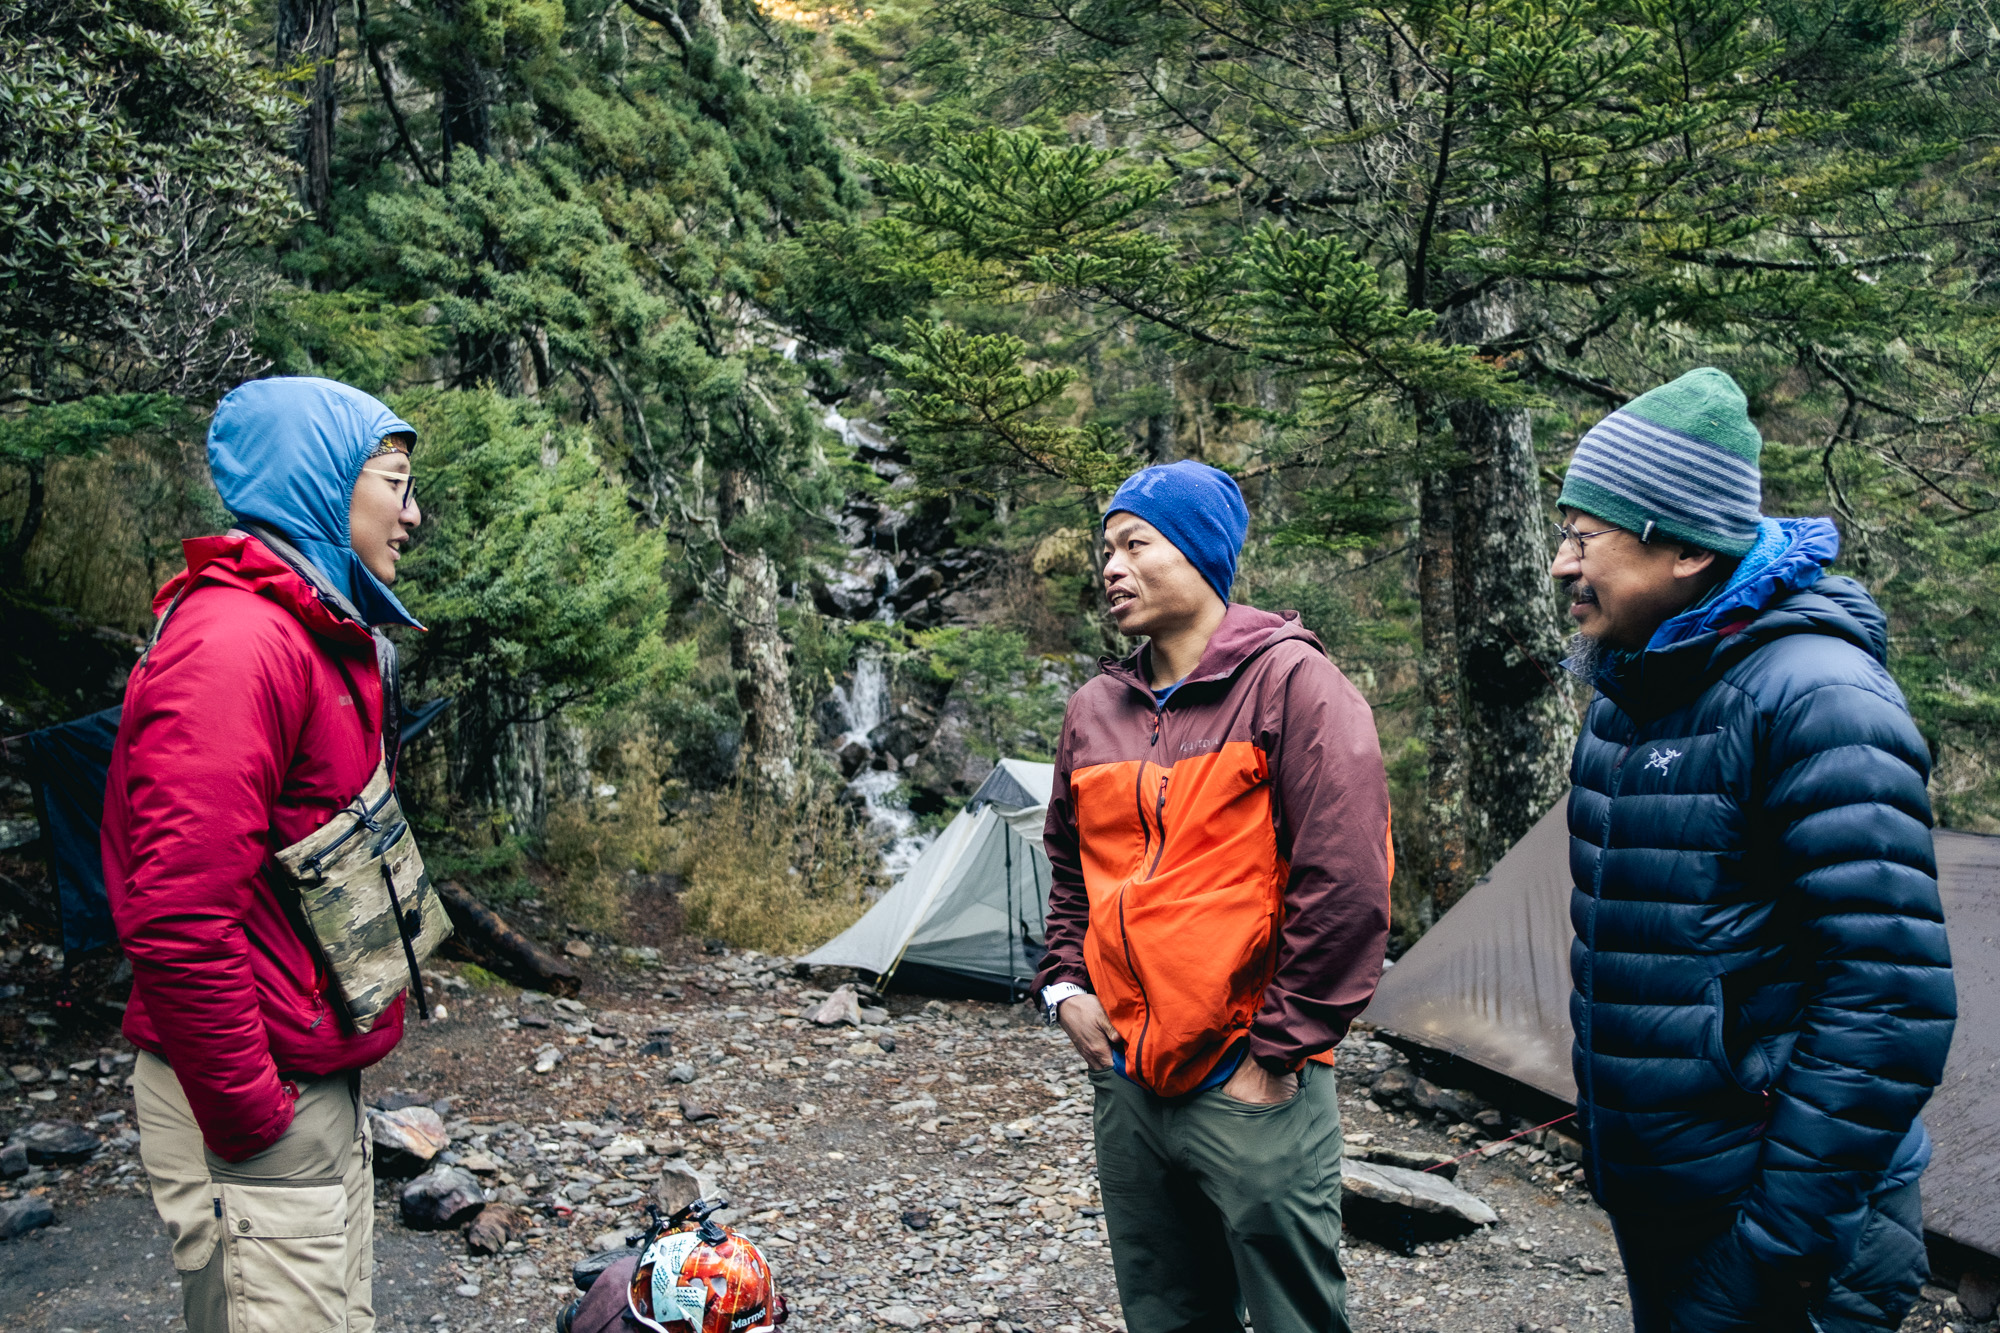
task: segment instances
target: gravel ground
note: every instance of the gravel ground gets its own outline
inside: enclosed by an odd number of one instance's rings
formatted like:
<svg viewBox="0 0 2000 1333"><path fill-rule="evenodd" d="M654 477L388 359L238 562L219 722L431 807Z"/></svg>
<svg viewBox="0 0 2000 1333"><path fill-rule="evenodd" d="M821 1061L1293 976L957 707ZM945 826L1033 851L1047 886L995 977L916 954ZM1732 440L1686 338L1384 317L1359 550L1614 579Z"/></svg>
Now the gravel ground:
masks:
<svg viewBox="0 0 2000 1333"><path fill-rule="evenodd" d="M367 1096L437 1101L454 1139L450 1151L500 1198L523 1203L539 1225L499 1256L470 1256L458 1233L417 1233L400 1225L393 1181L378 1185L378 1310L384 1331L550 1328L574 1260L644 1224L639 1198L665 1163L684 1162L732 1200L733 1223L767 1250L801 1330L915 1328L962 1333L1066 1333L1123 1328L1095 1191L1087 1082L1068 1044L1020 1008L895 996L861 1028L820 1029L801 1017L838 977L799 982L775 960L669 943L659 950L593 957L582 1007L507 987L475 988L456 965L438 970L447 1017L412 1031L395 1055L367 1075ZM61 1084L43 1078L0 1093L0 1130L44 1119L87 1123L107 1144L90 1163L11 1182L0 1195L41 1194L55 1206L57 1225L0 1246L0 1327L55 1332L179 1326L177 1293L129 1131L126 1045L102 1022L36 1023L32 1006L0 1021L8 1061L47 1070L90 1060ZM1354 1327L1419 1333L1616 1333L1630 1328L1615 1248L1604 1215L1548 1161L1517 1152L1467 1161L1457 1179L1500 1213L1497 1227L1406 1254L1350 1230L1346 1252ZM1359 1075L1396 1059L1361 1031L1341 1051L1344 1127L1352 1149L1458 1155L1472 1145L1411 1114L1372 1108ZM1922 1333L1977 1328L1941 1290L1904 1325Z"/></svg>

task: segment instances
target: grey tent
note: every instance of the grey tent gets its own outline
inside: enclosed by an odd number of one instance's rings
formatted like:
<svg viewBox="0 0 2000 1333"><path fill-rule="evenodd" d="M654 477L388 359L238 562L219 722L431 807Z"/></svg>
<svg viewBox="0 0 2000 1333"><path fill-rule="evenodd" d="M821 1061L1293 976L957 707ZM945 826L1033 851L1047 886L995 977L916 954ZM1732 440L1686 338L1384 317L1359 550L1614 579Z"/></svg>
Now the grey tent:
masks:
<svg viewBox="0 0 2000 1333"><path fill-rule="evenodd" d="M806 964L855 967L910 990L970 996L1020 999L1030 985L1043 949L1050 871L1042 846L1042 828L1053 780L1053 765L1004 758L910 870L851 928L801 959Z"/></svg>
<svg viewBox="0 0 2000 1333"><path fill-rule="evenodd" d="M1542 818L1489 873L1386 973L1366 1016L1383 1033L1458 1057L1571 1104L1574 1100L1569 1013L1570 883L1565 811L1560 805ZM1923 1114L1935 1142L1934 1162L1924 1180L1925 1226L1940 1236L1995 1256L2000 1251L2000 1088L2000 870L2000 838L1938 830L1934 838L1941 892L1954 961L1960 1016L1944 1080Z"/></svg>

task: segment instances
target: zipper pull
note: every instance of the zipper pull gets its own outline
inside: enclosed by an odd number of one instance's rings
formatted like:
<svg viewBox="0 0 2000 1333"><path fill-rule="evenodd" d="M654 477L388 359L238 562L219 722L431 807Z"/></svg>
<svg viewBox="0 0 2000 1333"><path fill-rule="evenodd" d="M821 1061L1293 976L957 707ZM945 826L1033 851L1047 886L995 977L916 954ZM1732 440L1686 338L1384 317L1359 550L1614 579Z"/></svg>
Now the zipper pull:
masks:
<svg viewBox="0 0 2000 1333"><path fill-rule="evenodd" d="M1161 717L1160 710L1156 707L1152 721L1152 731L1148 746L1157 745L1161 732Z"/></svg>

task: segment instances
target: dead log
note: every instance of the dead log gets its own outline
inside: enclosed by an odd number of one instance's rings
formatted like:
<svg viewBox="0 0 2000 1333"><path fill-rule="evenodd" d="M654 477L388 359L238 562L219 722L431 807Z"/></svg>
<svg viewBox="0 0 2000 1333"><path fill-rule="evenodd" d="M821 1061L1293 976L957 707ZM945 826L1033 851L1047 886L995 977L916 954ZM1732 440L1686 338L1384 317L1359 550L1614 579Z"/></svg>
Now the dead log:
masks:
<svg viewBox="0 0 2000 1333"><path fill-rule="evenodd" d="M581 989L582 977L572 965L534 942L462 887L448 880L434 884L447 910L458 938L469 947L489 970L521 986L561 996L576 996Z"/></svg>

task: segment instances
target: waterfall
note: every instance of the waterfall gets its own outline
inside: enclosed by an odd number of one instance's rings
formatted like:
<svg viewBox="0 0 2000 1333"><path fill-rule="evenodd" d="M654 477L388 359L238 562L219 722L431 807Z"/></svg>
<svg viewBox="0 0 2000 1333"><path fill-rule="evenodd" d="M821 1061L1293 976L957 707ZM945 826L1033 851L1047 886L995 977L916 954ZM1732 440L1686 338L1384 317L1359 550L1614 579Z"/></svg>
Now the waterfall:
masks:
<svg viewBox="0 0 2000 1333"><path fill-rule="evenodd" d="M907 871L933 839L918 832L916 816L893 794L901 782L897 773L865 767L848 783L848 789L861 803L871 830L888 839L883 854L883 869L894 880ZM834 691L846 728L841 740L841 746L857 742L867 747L870 733L891 715L888 663L879 651L858 654L851 687Z"/></svg>
<svg viewBox="0 0 2000 1333"><path fill-rule="evenodd" d="M847 791L861 804L870 829L884 838L883 869L892 879L901 878L934 839L917 831L917 819L898 792L902 782L896 770L864 766L848 784ZM879 549L869 527L856 527L847 538L856 555L832 580L836 600L851 617L892 623L896 618L895 600L901 586L895 555ZM889 663L881 651L861 651L855 661L852 681L831 691L842 729L836 751L856 743L873 750L870 734L893 716ZM885 446L878 430L868 422L846 418L829 405L822 423L858 453L863 450L879 453ZM894 463L877 462L877 474L892 475L900 470Z"/></svg>
<svg viewBox="0 0 2000 1333"><path fill-rule="evenodd" d="M884 658L879 653L863 653L856 658L852 694L843 699L848 727L841 744L854 741L869 744L868 735L887 718L890 706L888 671Z"/></svg>

